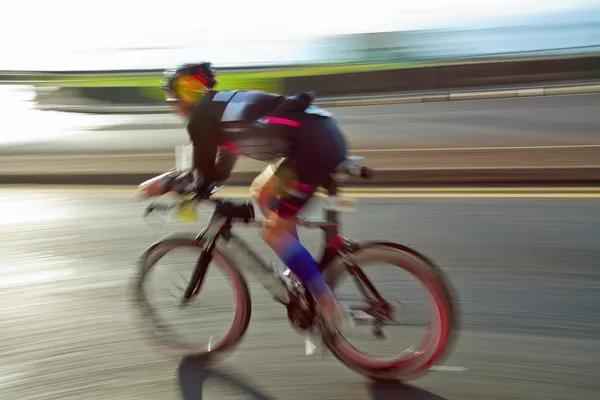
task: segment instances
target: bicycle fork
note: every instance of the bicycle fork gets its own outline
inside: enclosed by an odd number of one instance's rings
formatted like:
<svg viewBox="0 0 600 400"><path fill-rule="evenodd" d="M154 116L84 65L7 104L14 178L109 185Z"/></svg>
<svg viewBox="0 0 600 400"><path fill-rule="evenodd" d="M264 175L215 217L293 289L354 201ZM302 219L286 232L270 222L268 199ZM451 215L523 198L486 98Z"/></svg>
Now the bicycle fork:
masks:
<svg viewBox="0 0 600 400"><path fill-rule="evenodd" d="M209 242L208 246L203 248L201 255L198 260L191 279L186 288L180 303L180 308L186 306L194 299L201 289L210 263L213 257L212 253L216 244L216 238L214 238ZM198 236L196 240L200 243L202 240L204 232Z"/></svg>

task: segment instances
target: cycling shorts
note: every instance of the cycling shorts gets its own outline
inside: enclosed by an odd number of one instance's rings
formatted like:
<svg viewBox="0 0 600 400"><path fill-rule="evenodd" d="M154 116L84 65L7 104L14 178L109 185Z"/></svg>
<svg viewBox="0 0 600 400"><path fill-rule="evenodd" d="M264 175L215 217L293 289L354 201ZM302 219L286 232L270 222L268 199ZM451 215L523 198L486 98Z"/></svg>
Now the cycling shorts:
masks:
<svg viewBox="0 0 600 400"><path fill-rule="evenodd" d="M333 118L303 114L300 118L301 127L295 128L303 131L295 133L292 151L276 168L274 173L280 181L279 194L270 207L279 217L288 218L294 217L300 212L313 196L319 186L326 185L332 172L334 172L337 166L344 161L347 154L347 146L343 135Z"/></svg>

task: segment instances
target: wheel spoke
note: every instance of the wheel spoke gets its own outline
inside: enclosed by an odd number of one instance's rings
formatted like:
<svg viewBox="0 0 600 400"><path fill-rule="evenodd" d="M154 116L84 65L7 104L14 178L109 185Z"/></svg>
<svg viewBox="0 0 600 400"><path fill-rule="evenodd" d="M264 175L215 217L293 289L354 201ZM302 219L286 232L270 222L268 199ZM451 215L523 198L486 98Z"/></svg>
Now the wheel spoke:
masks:
<svg viewBox="0 0 600 400"><path fill-rule="evenodd" d="M397 326L409 328L408 336L412 336L413 327L425 327L427 332L419 345L411 346L409 352L404 345L393 354L383 358L364 354L349 343L342 331L340 339L327 344L334 355L348 366L363 374L378 378L409 378L423 372L447 355L451 347L457 317L449 283L440 270L428 260L404 246L387 243L373 243L359 246L351 254L355 264L351 266L347 264L347 258L341 255L340 262L346 265L345 273L351 276L350 281L356 284L362 302L342 301L342 296L337 296L353 327L367 328L371 336L379 340L390 339L383 328ZM407 318L407 304L395 299L386 300L375 286L377 283L371 280L374 276L367 276L363 270L366 264L381 263L393 266L397 271L408 272L425 290L430 300L425 302L411 301L418 309L422 304L434 304L434 315L429 323L416 323ZM345 278L338 273L339 269L331 268L330 283L334 291ZM402 286L401 293L405 296L412 296L412 292ZM391 280L387 277L381 289L391 286ZM392 288L396 293L400 288ZM334 261L331 265L340 265ZM400 339L409 338L402 335ZM323 272L327 276L328 270Z"/></svg>
<svg viewBox="0 0 600 400"><path fill-rule="evenodd" d="M349 269L356 282L359 289L365 298L369 303L374 303L378 301L385 302L380 293L364 273L361 268L356 265L352 265ZM375 297L378 300L373 300L369 295L365 289L365 286Z"/></svg>
<svg viewBox="0 0 600 400"><path fill-rule="evenodd" d="M215 265L225 275L226 281L233 289L235 303L233 323L227 326L225 335L208 336L208 345L199 346L185 340L178 330L185 328L192 331L195 339L199 327L193 327L195 317L183 316L178 324L176 319L170 320L174 316L172 311L166 314L160 315L159 308L152 304L148 295L153 294L148 291L150 272L168 270L156 264L175 249L191 249L202 251L194 238L180 237L166 238L145 253L140 263L140 271L134 283L135 299L141 311L142 321L148 323L151 329L145 331L151 334L151 338L172 349L187 354L206 357L232 348L243 338L249 323L251 314L249 290L243 277L227 257L218 250L214 251L211 266ZM158 300L172 298L179 299L178 304L173 310L183 310L192 303L199 291L199 285L193 285L194 277L190 272L191 279L185 279L185 275L179 273L175 276L182 278L186 287L180 283L175 285L176 291L183 295L178 295L172 290L161 295ZM211 314L215 318L216 325L220 325L222 321L221 313ZM212 324L206 324L203 329L212 330L220 328ZM206 291L211 292L212 285L203 285L202 294ZM163 284L173 281L159 278L158 282ZM192 296L185 296L186 291L191 290ZM201 305L205 305L204 295ZM194 265L193 261L190 266Z"/></svg>

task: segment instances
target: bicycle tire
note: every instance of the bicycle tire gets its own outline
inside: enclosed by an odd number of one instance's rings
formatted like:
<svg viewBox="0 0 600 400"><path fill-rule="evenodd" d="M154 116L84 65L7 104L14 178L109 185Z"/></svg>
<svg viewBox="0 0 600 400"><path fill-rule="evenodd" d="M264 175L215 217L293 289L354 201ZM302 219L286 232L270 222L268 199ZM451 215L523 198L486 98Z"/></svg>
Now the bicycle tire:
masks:
<svg viewBox="0 0 600 400"><path fill-rule="evenodd" d="M251 319L251 300L249 288L245 279L233 262L222 252L216 247L213 252L214 259L233 285L236 299L236 308L234 321L231 327L223 339L206 351L197 351L181 345L169 339L168 331L171 327L160 323L145 295L144 286L148 274L161 258L174 249L185 247L202 247L201 243L195 240L196 236L177 234L163 238L146 249L142 254L138 262L138 268L132 284L132 298L136 308L140 311L143 322L147 322L145 331L149 333L150 339L166 348L182 352L189 357L209 361L221 357L235 349L245 335ZM167 334L163 333L166 328Z"/></svg>
<svg viewBox="0 0 600 400"><path fill-rule="evenodd" d="M407 271L414 276L431 291L433 289L436 307L440 313L441 325L439 336L432 354L423 358L419 355L402 361L373 361L349 344L347 340L339 334L326 338L325 344L335 357L350 369L360 374L376 380L409 380L423 375L428 372L433 365L442 363L452 351L456 342L459 328L459 316L457 298L452 286L445 274L434 262L415 250L400 244L389 242L364 242L358 244L353 254L362 262L369 261L369 253L386 252L395 253L398 261L392 264ZM344 262L339 255L325 268L323 274L333 290L338 280L345 273ZM359 258L363 252L363 259Z"/></svg>

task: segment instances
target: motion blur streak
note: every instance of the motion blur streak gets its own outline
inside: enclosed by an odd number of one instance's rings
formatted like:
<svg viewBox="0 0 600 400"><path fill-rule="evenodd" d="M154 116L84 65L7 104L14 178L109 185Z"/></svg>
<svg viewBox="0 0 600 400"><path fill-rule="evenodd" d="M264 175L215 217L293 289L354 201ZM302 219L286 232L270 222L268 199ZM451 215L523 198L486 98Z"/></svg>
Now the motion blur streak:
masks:
<svg viewBox="0 0 600 400"><path fill-rule="evenodd" d="M330 357L304 357L304 341L291 330L282 310L258 287L253 290L254 320L243 346L222 364L211 367L169 356L149 344L134 324L135 315L126 295L137 256L149 244L168 232L197 230L201 224L187 225L172 221L161 230L145 224L141 216L145 202L134 199L132 188L54 189L13 187L0 190L0 202L13 212L8 223L0 219L1 244L0 339L2 398L42 400L89 399L227 399L240 398L302 400L307 398L384 399L475 399L588 400L596 398L600 385L597 378L600 372L600 269L600 200L596 198L574 198L581 194L597 195L599 187L489 188L387 188L371 198L359 201L359 211L342 217L344 232L351 237L399 241L428 254L445 270L456 287L463 313L463 330L456 349L446 364L408 386L375 385L352 373ZM268 258L271 254L252 229L241 227L236 229ZM316 231L300 232L309 249L315 249L320 237ZM27 215L42 209L61 218L33 219ZM538 198L505 198L503 194L526 193L527 189ZM201 205L200 222L205 222L211 209ZM390 194L415 195L420 198L390 198ZM367 194L362 190L349 188L347 195ZM224 189L225 194L242 193L240 188ZM488 196L482 199L469 196L474 193ZM321 211L316 203L309 213ZM205 311L218 317L218 309ZM41 279L27 281L36 273ZM434 193L441 198L425 198ZM3 284L18 281L18 286Z"/></svg>

